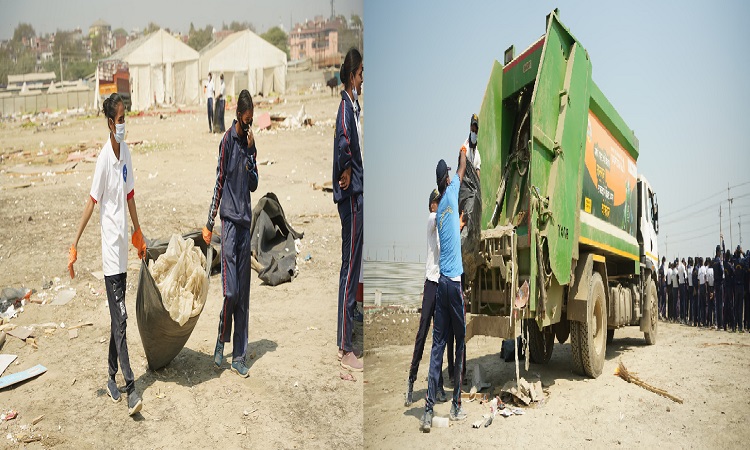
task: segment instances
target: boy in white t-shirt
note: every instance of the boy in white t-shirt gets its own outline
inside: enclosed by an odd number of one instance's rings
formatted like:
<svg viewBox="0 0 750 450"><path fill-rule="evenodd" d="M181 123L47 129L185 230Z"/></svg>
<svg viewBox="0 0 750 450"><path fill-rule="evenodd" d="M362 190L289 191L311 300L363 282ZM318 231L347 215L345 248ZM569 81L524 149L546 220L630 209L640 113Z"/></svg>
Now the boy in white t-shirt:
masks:
<svg viewBox="0 0 750 450"><path fill-rule="evenodd" d="M109 367L109 378L106 391L115 403L122 399L115 380L119 361L126 384L125 390L128 396L128 414L132 416L139 412L142 407L141 398L135 390L134 376L130 366L126 337L127 314L125 306L125 299L128 245L127 212L128 210L135 230L132 236L132 242L138 251L139 258L145 258L146 246L139 224L134 197L134 175L130 152L124 140L125 130L125 111L121 96L115 93L103 102L103 112L108 121L109 137L98 156L89 198L80 221L75 239L70 248L68 268L72 279L75 275L73 265L77 259L77 245L97 203L100 205L100 213L103 269L111 321L111 328L108 363Z"/></svg>

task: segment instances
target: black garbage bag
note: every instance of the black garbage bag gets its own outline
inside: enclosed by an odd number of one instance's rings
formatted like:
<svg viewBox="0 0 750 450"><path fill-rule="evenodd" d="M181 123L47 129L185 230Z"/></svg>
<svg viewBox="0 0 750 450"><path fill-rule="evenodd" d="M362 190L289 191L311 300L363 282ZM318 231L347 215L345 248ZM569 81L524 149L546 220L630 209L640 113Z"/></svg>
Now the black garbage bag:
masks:
<svg viewBox="0 0 750 450"><path fill-rule="evenodd" d="M157 240L151 242L157 245L147 249L147 258L142 261L139 278L136 301L136 314L139 332L150 370L157 370L169 364L179 353L187 342L200 316L200 312L191 318L182 326L171 318L168 310L164 307L160 291L147 265L148 260L154 260L166 251L166 246ZM206 245L199 231L195 237L192 232L184 235L185 239L192 238L196 246L200 247L205 254L209 248L207 259L213 259L213 249Z"/></svg>
<svg viewBox="0 0 750 450"><path fill-rule="evenodd" d="M268 193L260 199L254 208L251 229L251 249L252 253L263 268L258 274L259 278L268 285L275 286L292 280L296 274L296 254L295 239L303 239L304 233L295 231L287 220L277 197L274 193Z"/></svg>
<svg viewBox="0 0 750 450"><path fill-rule="evenodd" d="M473 280L475 273L480 261L479 249L481 237L481 228L482 206L481 189L479 177L471 162L466 160L466 170L459 189L459 211L463 213L466 224L461 232L461 246L463 266L465 276L467 282Z"/></svg>

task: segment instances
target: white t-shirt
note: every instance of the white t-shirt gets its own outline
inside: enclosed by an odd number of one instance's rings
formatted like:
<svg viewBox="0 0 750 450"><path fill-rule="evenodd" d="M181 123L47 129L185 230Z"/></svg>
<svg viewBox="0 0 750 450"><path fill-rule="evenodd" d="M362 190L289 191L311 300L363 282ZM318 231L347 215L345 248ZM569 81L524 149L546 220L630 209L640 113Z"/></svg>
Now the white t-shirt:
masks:
<svg viewBox="0 0 750 450"><path fill-rule="evenodd" d="M708 267L706 270L706 280L710 287L714 287L714 271L712 267Z"/></svg>
<svg viewBox="0 0 750 450"><path fill-rule="evenodd" d="M439 257L440 253L439 240L436 228L436 213L432 212L429 216L427 224L427 241L428 245L427 249L426 268L426 278L430 281L437 283L439 280L440 273L439 268Z"/></svg>
<svg viewBox="0 0 750 450"><path fill-rule="evenodd" d="M116 159L109 137L98 156L90 194L91 198L99 204L100 210L103 271L107 277L127 272L128 237L127 222L128 211L126 200L134 194L134 172L131 159L131 155L126 142L120 143L120 159Z"/></svg>
<svg viewBox="0 0 750 450"><path fill-rule="evenodd" d="M672 284L673 276L674 271L673 268L668 268L666 271L666 282L667 286L671 285Z"/></svg>
<svg viewBox="0 0 750 450"><path fill-rule="evenodd" d="M469 139L467 138L461 148L462 149L466 148L466 157L472 164L476 170L480 170L481 163L481 159L480 155L478 151L478 144L475 149L471 149L469 143Z"/></svg>
<svg viewBox="0 0 750 450"><path fill-rule="evenodd" d="M678 288L679 286L679 277L678 270L679 269L675 268L672 273L672 281L673 287Z"/></svg>
<svg viewBox="0 0 750 450"><path fill-rule="evenodd" d="M223 80L221 80L220 84L219 93L222 98L224 98L225 92L225 84Z"/></svg>
<svg viewBox="0 0 750 450"><path fill-rule="evenodd" d="M679 284L684 284L686 280L685 278L686 274L686 269L684 265L680 262L677 269L678 275L678 280Z"/></svg>
<svg viewBox="0 0 750 450"><path fill-rule="evenodd" d="M706 266L701 266L698 270L698 279L699 285L701 285L705 284L706 280L706 273L707 271Z"/></svg>
<svg viewBox="0 0 750 450"><path fill-rule="evenodd" d="M212 99L214 96L214 84L213 79L212 79L207 82L206 89L206 93L207 99Z"/></svg>

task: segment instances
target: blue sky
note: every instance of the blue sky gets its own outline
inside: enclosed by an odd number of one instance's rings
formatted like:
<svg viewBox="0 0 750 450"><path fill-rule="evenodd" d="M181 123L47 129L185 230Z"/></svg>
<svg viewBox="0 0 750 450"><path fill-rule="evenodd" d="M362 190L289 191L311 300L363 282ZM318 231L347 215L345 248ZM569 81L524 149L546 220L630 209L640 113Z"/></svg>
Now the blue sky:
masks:
<svg viewBox="0 0 750 450"><path fill-rule="evenodd" d="M364 6L365 126L366 205L365 210L365 258L387 259L408 260L424 260L427 199L435 184L435 166L440 157L453 162L467 133L470 114L478 112L494 59L502 62L502 51L514 44L518 55L545 32L545 15L558 6L562 21L590 53L595 81L640 140L639 172L645 175L658 194L660 206L659 252L670 257L710 254L719 237L719 205L723 208L724 235L729 246L727 187L731 185L733 245L739 242L738 220L742 220L743 247L750 247L750 150L747 137L750 99L750 28L746 24L750 3L737 1L655 2L477 1L473 2L367 0Z"/></svg>
<svg viewBox="0 0 750 450"><path fill-rule="evenodd" d="M307 18L312 19L315 15L330 16L330 0L258 0L244 1L215 0L207 1L185 0L135 0L119 1L67 0L0 0L0 39L8 39L12 37L14 29L19 22L32 23L37 34L52 33L58 29L67 30L79 27L85 31L95 21L101 18L111 24L113 29L121 27L129 31L135 27L142 29L151 21L175 31L187 33L191 21L198 29L210 25L220 29L223 21L228 25L233 21L243 22L248 21L254 25L257 32L261 33L274 26L283 25L288 32L290 28L290 18L293 23L303 22ZM336 14L342 14L349 18L353 13L362 16L363 0L334 0Z"/></svg>

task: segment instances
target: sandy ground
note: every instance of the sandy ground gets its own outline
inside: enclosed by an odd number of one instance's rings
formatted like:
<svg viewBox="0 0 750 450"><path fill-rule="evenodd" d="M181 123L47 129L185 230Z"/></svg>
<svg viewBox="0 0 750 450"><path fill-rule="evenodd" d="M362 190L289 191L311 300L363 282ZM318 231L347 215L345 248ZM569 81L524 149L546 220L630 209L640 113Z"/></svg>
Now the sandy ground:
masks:
<svg viewBox="0 0 750 450"><path fill-rule="evenodd" d="M404 393L419 317L417 313L380 312L366 315L365 325L368 359L364 393L365 448L486 448L490 447L527 448L746 448L749 438L750 388L746 382L750 371L750 334L738 334L660 323L657 346L647 346L637 326L617 330L613 343L608 345L603 372L598 379L587 379L572 373L570 344L556 344L551 361L545 366L531 364L528 372L521 367L521 377L540 380L549 393L543 405L524 408L524 415L505 418L498 416L488 428L473 429L471 424L489 411L488 406L464 401L468 418L447 428L433 428L429 435L419 432L419 419L423 413L431 338L427 342L415 387L415 404L404 408ZM469 376L474 365L480 364L493 389L514 378L514 364L504 362L499 355L501 339L476 337L467 343ZM679 404L629 383L613 375L619 360L644 381L683 399L685 403ZM450 409L450 402L435 406L436 415L447 417ZM444 376L447 381L447 367L444 361Z"/></svg>
<svg viewBox="0 0 750 450"><path fill-rule="evenodd" d="M304 231L299 275L293 282L275 287L263 286L253 272L251 289L249 347L250 378L242 379L228 370L213 369L212 356L221 304L220 274L212 277L207 304L187 345L172 363L157 372L148 370L135 315L138 266L135 250L130 248L126 303L128 310L128 341L131 363L144 404L142 413L130 419L125 401L114 405L104 392L110 327L104 285L91 274L102 269L98 206L78 246L77 278L70 280L66 270L68 250L90 189L94 163L82 162L66 173L19 176L7 171L18 164L51 165L64 162L71 150L92 148L97 154L108 134L104 117L64 119L59 127L22 127L20 122L0 124L0 226L2 231L0 287L21 285L38 289L33 298L52 300L55 288L68 285L78 290L74 299L65 306L28 304L12 323L20 325L93 322L93 326L81 328L77 339L69 339L68 330L35 328L38 350L10 335L1 352L19 355L5 376L42 363L49 370L40 377L0 391L0 410L18 410L18 418L0 424L0 448L18 446L12 440L22 436L42 436L25 448L218 448L348 448L362 446L362 375L357 373L355 382L341 380L336 355L336 311L340 257L340 223L330 194L312 187L330 179L331 147L337 99L326 94L288 97L286 103L256 108L256 115L268 111L295 115L302 103L317 125L309 128L256 132L259 161L270 160L273 164L260 166L260 185L253 197L254 202L267 192L276 192L294 228ZM136 179L136 198L140 222L146 238L160 238L202 227L205 222L214 184L220 134L209 135L205 110L197 107L191 112L165 111L154 116L127 117L127 141L145 141L131 147ZM42 289L43 281L54 280L52 291ZM228 127L235 113L228 111L225 118ZM42 414L44 419L31 427L32 420ZM231 357L231 344L224 353ZM117 384L125 385L120 373Z"/></svg>

